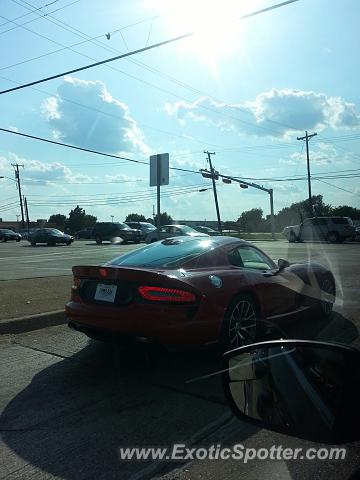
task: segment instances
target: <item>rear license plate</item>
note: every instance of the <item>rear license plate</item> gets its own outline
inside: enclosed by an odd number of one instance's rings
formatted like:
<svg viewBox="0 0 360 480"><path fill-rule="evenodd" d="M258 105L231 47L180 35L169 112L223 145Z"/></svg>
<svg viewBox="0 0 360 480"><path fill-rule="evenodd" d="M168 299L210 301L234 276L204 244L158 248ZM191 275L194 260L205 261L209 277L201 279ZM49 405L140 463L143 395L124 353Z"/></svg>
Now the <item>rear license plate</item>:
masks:
<svg viewBox="0 0 360 480"><path fill-rule="evenodd" d="M99 284L98 283L94 297L94 300L103 301L111 303L114 303L115 298L117 290L117 285Z"/></svg>

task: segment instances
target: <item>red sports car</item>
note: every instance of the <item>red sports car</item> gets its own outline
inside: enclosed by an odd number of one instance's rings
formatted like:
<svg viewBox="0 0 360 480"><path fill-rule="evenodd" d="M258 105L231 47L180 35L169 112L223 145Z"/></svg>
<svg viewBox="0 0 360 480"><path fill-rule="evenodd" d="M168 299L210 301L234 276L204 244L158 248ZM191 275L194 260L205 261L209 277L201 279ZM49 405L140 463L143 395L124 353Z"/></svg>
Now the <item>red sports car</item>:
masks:
<svg viewBox="0 0 360 480"><path fill-rule="evenodd" d="M114 259L102 266L73 266L74 283L70 302L65 306L70 327L82 332L93 338L100 338L116 335L126 338L139 337L169 345L197 346L220 341L224 348L234 348L246 343L252 343L272 325L281 323L308 309L317 309L322 315L330 315L335 298L335 282L332 273L318 263L302 263L290 264L285 260L279 260L278 266L263 252L251 243L230 237L215 236L210 238L182 237L171 238L148 245Z"/></svg>

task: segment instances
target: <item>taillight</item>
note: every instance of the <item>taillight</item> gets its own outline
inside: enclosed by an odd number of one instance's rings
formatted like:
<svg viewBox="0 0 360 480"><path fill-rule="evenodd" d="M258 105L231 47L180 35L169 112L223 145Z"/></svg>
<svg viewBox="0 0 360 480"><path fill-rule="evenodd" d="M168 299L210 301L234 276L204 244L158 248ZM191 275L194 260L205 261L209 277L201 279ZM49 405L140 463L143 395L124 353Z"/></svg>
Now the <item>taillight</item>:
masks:
<svg viewBox="0 0 360 480"><path fill-rule="evenodd" d="M79 291L79 288L81 284L81 279L76 277L73 278L73 283L72 288L71 286L73 292L76 293Z"/></svg>
<svg viewBox="0 0 360 480"><path fill-rule="evenodd" d="M150 286L139 286L138 290L141 296L145 299L151 301L181 302L186 303L192 303L196 301L196 298L194 294L190 292L177 289L160 287Z"/></svg>

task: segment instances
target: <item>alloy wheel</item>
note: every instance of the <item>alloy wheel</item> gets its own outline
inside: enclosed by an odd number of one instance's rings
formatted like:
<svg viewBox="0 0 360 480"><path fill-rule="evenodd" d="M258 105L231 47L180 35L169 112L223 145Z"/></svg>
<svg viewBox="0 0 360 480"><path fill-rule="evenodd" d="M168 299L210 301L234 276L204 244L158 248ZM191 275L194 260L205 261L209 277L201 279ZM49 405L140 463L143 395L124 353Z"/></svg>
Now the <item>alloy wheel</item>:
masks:
<svg viewBox="0 0 360 480"><path fill-rule="evenodd" d="M246 344L254 343L256 336L256 313L253 304L248 300L242 299L234 306L230 314L229 320L228 335L229 346L232 348L236 348Z"/></svg>

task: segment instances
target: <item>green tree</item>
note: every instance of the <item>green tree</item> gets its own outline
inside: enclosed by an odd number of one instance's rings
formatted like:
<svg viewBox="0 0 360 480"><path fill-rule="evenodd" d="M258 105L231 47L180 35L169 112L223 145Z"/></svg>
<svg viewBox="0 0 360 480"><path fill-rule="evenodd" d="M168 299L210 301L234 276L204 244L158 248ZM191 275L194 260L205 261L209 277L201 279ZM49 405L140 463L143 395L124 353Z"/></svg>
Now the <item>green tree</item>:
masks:
<svg viewBox="0 0 360 480"><path fill-rule="evenodd" d="M345 205L341 205L343 206L333 207L331 210L331 215L334 216L340 216L349 217L354 220L360 220L360 209Z"/></svg>
<svg viewBox="0 0 360 480"><path fill-rule="evenodd" d="M144 215L135 213L131 213L126 216L125 222L131 221L134 222L146 222L146 218Z"/></svg>
<svg viewBox="0 0 360 480"><path fill-rule="evenodd" d="M92 225L97 221L97 217L91 215L87 215L84 209L77 205L74 209L70 211L68 221L67 219L66 225L67 229L71 232L75 232L79 230L83 229Z"/></svg>
<svg viewBox="0 0 360 480"><path fill-rule="evenodd" d="M160 212L160 224L161 226L164 225L172 224L173 220L171 216L166 212L162 212L161 214ZM155 225L157 225L157 215L155 215L154 222Z"/></svg>
<svg viewBox="0 0 360 480"><path fill-rule="evenodd" d="M308 199L298 202L291 204L290 207L286 207L279 211L276 217L276 224L277 230L282 230L285 226L294 225L301 223L305 218L310 218L316 216L328 216L332 215L332 206L324 203L322 195L312 196L311 204Z"/></svg>
<svg viewBox="0 0 360 480"><path fill-rule="evenodd" d="M242 212L242 213L238 220L241 230L244 230L246 232L258 232L262 230L262 225L264 221L263 218L263 210L260 208L254 208L247 211Z"/></svg>
<svg viewBox="0 0 360 480"><path fill-rule="evenodd" d="M65 228L66 223L67 219L65 215L58 213L59 214L54 214L49 217L48 222L51 223L55 224L56 228L57 228L60 230L64 230Z"/></svg>

